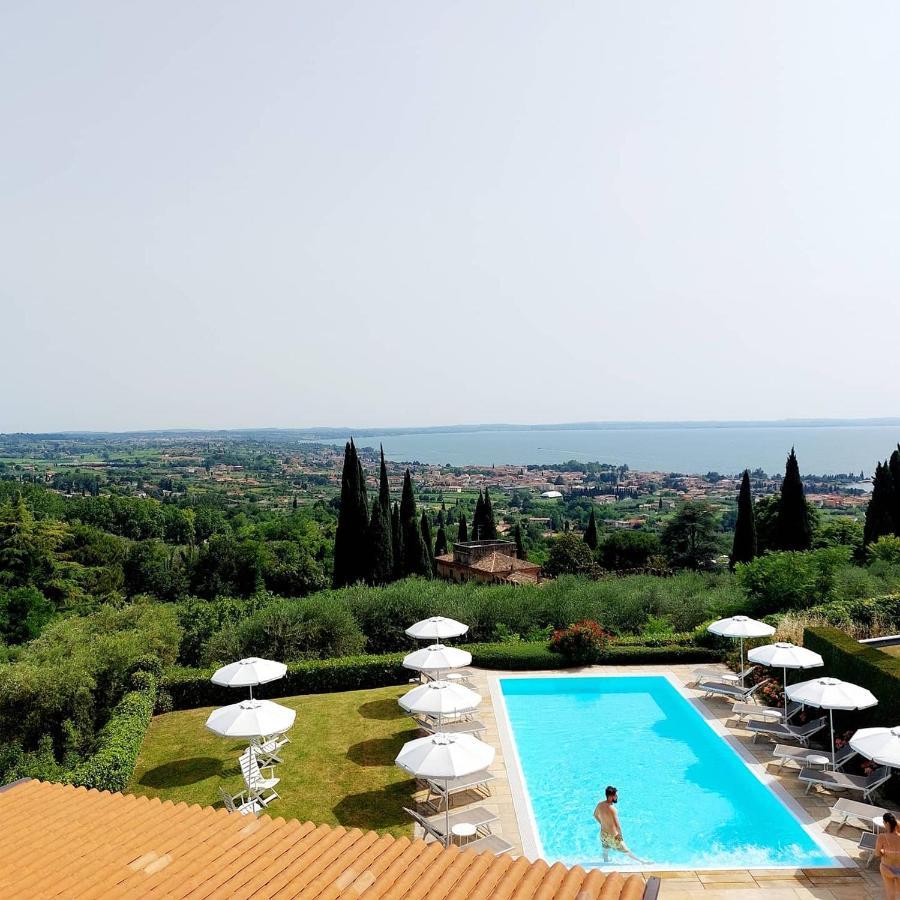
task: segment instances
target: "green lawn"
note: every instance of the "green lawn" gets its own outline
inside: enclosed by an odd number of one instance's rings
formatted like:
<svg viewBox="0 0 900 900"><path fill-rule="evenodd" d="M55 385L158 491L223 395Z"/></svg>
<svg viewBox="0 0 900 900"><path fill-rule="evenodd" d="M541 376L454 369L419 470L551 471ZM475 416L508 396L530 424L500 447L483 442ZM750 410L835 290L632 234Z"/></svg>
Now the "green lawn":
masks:
<svg viewBox="0 0 900 900"><path fill-rule="evenodd" d="M271 815L387 832L397 836L411 834L411 824L400 807L408 805L415 783L393 761L404 742L417 736L396 701L408 688L391 687L380 689L283 698L277 702L297 710L297 718L276 773L282 780L277 789L281 797L270 806ZM243 786L237 760L247 743L220 738L204 727L211 707L163 714L152 719L128 792L177 801L220 806L219 785L236 794Z"/></svg>

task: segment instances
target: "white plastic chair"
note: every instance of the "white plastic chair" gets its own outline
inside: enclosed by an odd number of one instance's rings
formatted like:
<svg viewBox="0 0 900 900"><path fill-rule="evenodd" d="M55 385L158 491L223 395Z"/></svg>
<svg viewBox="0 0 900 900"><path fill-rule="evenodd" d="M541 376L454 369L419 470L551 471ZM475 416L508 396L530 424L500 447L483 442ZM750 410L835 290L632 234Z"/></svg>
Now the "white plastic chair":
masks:
<svg viewBox="0 0 900 900"><path fill-rule="evenodd" d="M274 776L274 766L260 766L252 746L241 755L239 762L244 781L251 796L264 806L268 805L271 801L280 797L274 789L280 781L279 777Z"/></svg>

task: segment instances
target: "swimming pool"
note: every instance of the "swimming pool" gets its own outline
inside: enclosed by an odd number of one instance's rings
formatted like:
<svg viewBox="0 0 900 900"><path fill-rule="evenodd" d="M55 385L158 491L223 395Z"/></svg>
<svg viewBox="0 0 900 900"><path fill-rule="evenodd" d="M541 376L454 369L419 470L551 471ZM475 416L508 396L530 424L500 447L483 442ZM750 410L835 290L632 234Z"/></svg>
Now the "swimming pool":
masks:
<svg viewBox="0 0 900 900"><path fill-rule="evenodd" d="M608 783L619 789L618 810L626 843L637 856L652 860L655 868L721 868L820 867L841 865L778 798L665 676L547 676L501 678L495 696L506 711L514 747L512 773L524 779L524 810L516 808L525 843L546 859L590 866L604 865L593 810ZM609 863L619 868L630 861L613 852Z"/></svg>

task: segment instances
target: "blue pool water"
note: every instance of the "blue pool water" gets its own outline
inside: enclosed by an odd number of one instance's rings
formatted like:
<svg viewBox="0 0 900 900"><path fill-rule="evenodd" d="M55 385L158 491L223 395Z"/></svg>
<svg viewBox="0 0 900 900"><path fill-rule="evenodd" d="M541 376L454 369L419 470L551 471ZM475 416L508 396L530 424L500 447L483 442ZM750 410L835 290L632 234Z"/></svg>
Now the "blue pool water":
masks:
<svg viewBox="0 0 900 900"><path fill-rule="evenodd" d="M626 843L634 853L662 867L711 868L836 865L834 860L819 846L780 800L751 772L737 754L665 677L660 676L505 678L499 681L545 858L584 865L602 865L598 826L591 815L607 783L619 788L618 810ZM613 852L609 863L620 867L629 860Z"/></svg>

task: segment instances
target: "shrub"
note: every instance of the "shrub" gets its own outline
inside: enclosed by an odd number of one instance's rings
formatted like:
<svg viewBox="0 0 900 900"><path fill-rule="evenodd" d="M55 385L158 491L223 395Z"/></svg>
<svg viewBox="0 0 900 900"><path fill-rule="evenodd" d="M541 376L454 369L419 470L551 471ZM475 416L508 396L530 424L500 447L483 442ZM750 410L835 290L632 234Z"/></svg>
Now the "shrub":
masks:
<svg viewBox="0 0 900 900"><path fill-rule="evenodd" d="M881 537L876 541L868 545L866 549L867 559L871 562L879 562L891 565L900 565L900 538L896 535L886 535Z"/></svg>
<svg viewBox="0 0 900 900"><path fill-rule="evenodd" d="M584 664L596 661L609 642L609 634L602 629L597 623L591 620L585 620L554 632L548 645L550 650L561 655L571 662Z"/></svg>
<svg viewBox="0 0 900 900"><path fill-rule="evenodd" d="M565 657L551 651L542 643L519 642L517 643L485 644L470 647L473 653L473 664L482 668L514 671L523 670L562 669L573 665ZM597 663L608 665L626 665L678 663L695 663L721 660L722 654L716 650L690 645L678 645L652 646L612 642L598 655Z"/></svg>
<svg viewBox="0 0 900 900"><path fill-rule="evenodd" d="M547 561L543 567L543 572L549 577L553 578L563 575L589 575L596 574L597 567L590 548L584 541L581 536L571 533L564 533L553 540Z"/></svg>

